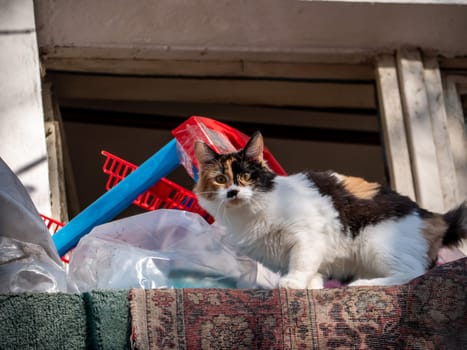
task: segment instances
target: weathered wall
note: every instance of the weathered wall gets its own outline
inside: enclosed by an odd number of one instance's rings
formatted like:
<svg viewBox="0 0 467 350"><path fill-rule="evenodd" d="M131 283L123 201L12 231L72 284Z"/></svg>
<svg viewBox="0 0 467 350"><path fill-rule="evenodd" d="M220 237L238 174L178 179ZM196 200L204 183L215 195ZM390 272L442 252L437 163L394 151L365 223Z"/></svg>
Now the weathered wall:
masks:
<svg viewBox="0 0 467 350"><path fill-rule="evenodd" d="M46 215L50 215L48 168L41 95L38 51L32 0L0 0L0 144L0 156L18 176L27 189L39 211Z"/></svg>
<svg viewBox="0 0 467 350"><path fill-rule="evenodd" d="M268 60L297 58L301 60L311 55L319 57L337 53L356 59L383 50L388 50L402 46L414 46L428 50L432 49L448 55L467 55L467 1L425 1L412 4L374 1L294 1L272 0L247 1L225 0L174 1L170 0L129 2L124 0L104 1L41 0L36 2L39 41L40 47L52 56L131 57L138 58L159 57L191 57L203 59L214 58L263 58Z"/></svg>

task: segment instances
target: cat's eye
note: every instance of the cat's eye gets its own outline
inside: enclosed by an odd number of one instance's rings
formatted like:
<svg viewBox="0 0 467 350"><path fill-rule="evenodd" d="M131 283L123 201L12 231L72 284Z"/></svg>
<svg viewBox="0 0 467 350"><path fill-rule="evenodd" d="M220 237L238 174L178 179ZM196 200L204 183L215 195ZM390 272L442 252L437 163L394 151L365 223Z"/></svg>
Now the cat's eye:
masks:
<svg viewBox="0 0 467 350"><path fill-rule="evenodd" d="M250 173L243 173L239 175L239 179L244 182L248 182L251 178L251 177Z"/></svg>
<svg viewBox="0 0 467 350"><path fill-rule="evenodd" d="M225 184L227 181L227 177L224 175L217 175L214 179L216 183L221 184Z"/></svg>

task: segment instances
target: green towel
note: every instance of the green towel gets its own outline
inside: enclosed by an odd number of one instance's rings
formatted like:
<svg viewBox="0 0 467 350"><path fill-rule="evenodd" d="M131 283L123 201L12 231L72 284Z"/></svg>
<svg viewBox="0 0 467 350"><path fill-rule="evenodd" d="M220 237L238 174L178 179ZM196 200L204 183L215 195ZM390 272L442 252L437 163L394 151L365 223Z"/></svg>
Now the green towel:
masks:
<svg viewBox="0 0 467 350"><path fill-rule="evenodd" d="M129 321L128 291L96 291L91 293L75 294L54 294L38 293L11 295L0 295L0 349L128 349L130 332Z"/></svg>
<svg viewBox="0 0 467 350"><path fill-rule="evenodd" d="M88 324L88 333L89 337L88 344L92 349L129 349L130 345L129 341L131 332L130 325L130 316L128 296L128 291L93 291L95 292L83 294L87 310L89 323Z"/></svg>

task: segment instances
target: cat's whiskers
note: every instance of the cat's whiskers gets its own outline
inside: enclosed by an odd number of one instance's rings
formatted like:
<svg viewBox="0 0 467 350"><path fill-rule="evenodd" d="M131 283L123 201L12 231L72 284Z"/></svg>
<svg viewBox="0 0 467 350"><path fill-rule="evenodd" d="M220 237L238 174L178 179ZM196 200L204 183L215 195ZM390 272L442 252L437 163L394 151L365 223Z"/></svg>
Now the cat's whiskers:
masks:
<svg viewBox="0 0 467 350"><path fill-rule="evenodd" d="M216 214L213 216L218 217L220 217L224 219L228 218L228 217L225 212L226 209L224 203L225 205L225 199L222 199L217 202L217 206L215 210Z"/></svg>
<svg viewBox="0 0 467 350"><path fill-rule="evenodd" d="M216 209L216 213L220 214L218 215L223 214L224 210L223 210L221 214L221 209L223 209L223 201L219 201Z"/></svg>
<svg viewBox="0 0 467 350"><path fill-rule="evenodd" d="M223 212L222 213L222 217L225 222L230 226L233 223L230 221L230 217L227 213L227 206L222 204L224 204L228 201L226 199L222 199L220 205L222 205Z"/></svg>
<svg viewBox="0 0 467 350"><path fill-rule="evenodd" d="M212 191L198 191L197 194L200 195L212 194L216 194L218 192L214 190Z"/></svg>
<svg viewBox="0 0 467 350"><path fill-rule="evenodd" d="M257 197L259 196L253 196L248 199L249 204L248 202L249 207L253 210L251 211L255 213L258 211L262 208L264 207L264 206L260 198Z"/></svg>

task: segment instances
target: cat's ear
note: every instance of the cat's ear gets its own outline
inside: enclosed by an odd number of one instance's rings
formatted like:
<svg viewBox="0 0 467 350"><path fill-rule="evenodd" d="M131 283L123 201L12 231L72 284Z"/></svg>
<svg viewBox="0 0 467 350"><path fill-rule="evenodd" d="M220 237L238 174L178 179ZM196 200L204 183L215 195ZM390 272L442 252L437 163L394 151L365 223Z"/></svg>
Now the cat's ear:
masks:
<svg viewBox="0 0 467 350"><path fill-rule="evenodd" d="M249 159L255 160L259 162L263 162L263 153L264 147L263 138L260 132L256 131L252 136L248 142L244 149L245 156Z"/></svg>
<svg viewBox="0 0 467 350"><path fill-rule="evenodd" d="M217 155L215 151L210 148L206 143L200 141L196 141L194 149L196 158L200 167L201 167L205 164L215 159Z"/></svg>

